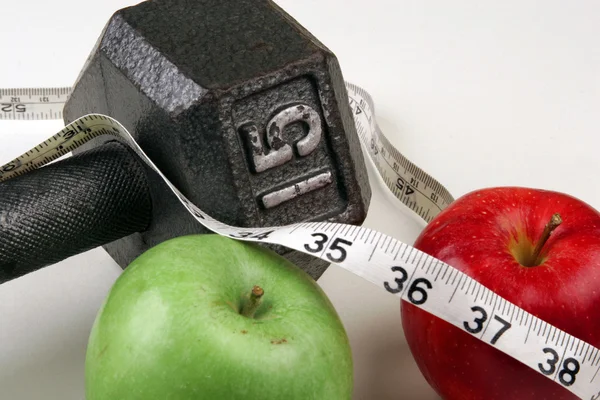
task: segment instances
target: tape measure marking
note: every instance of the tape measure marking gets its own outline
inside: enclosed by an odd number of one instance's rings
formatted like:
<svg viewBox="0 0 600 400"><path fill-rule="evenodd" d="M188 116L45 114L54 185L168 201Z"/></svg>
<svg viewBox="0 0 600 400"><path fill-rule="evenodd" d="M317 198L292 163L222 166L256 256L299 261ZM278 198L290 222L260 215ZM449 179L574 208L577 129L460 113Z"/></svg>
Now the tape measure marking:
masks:
<svg viewBox="0 0 600 400"><path fill-rule="evenodd" d="M44 88L0 89L0 120L43 120L62 119L62 111L65 103L71 93L71 88L63 87L65 88Z"/></svg>
<svg viewBox="0 0 600 400"><path fill-rule="evenodd" d="M600 350L576 338L521 309L453 267L387 235L364 227L337 223L321 222L303 223L280 227L240 228L227 225L212 218L189 201L166 178L145 154L126 129L117 121L107 116L94 114L83 117L70 124L51 138L0 168L0 181L31 171L67 153L94 137L102 135L114 135L124 140L149 167L161 177L197 221L216 233L239 240L277 244L332 262L465 331L500 350L564 387L582 399L598 400L600 396L600 383L596 383L600 369ZM452 197L440 184L402 156L387 140L376 125L373 105L367 93L353 85L348 85L350 100L361 140L387 185L397 197L425 219L429 220L452 201ZM407 187L418 189L410 192Z"/></svg>
<svg viewBox="0 0 600 400"><path fill-rule="evenodd" d="M376 122L374 104L370 95L363 89L351 83L347 83L350 106L355 119L358 134L362 141L378 171L381 178L390 191L403 203L427 222L431 221L436 215L454 200L448 190L436 180L426 173L405 157L392 145L382 132Z"/></svg>

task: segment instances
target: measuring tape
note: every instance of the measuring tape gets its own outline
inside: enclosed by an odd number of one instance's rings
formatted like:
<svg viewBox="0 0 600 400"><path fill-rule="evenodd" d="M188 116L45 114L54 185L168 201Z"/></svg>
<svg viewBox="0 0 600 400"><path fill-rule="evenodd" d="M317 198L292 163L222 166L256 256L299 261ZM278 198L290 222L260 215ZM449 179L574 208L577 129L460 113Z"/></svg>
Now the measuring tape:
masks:
<svg viewBox="0 0 600 400"><path fill-rule="evenodd" d="M62 119L62 111L65 103L71 92L71 88L65 87L63 88L44 88L22 89L0 89L0 120L45 120Z"/></svg>
<svg viewBox="0 0 600 400"><path fill-rule="evenodd" d="M500 331L484 330L474 336L507 354L566 388L584 400L600 400L600 350L551 325L516 306L453 267L389 236L364 227L338 223L320 222L301 223L280 227L242 228L227 225L214 219L194 205L177 190L145 154L127 130L117 121L107 116L92 114L78 119L47 140L0 168L0 182L38 168L66 154L93 138L102 135L114 135L125 141L145 163L161 177L195 219L209 229L219 234L241 240L282 245L339 265L385 290L468 332L465 327L473 320L473 309L482 309L499 321L503 321ZM398 199L428 222L454 200L442 185L404 157L389 142L376 123L373 101L365 90L350 83L347 86L350 104L361 141L386 185ZM15 89L0 91L0 106L4 109L6 96L27 101L22 103L12 102L0 114L0 119L31 119L38 115L60 115L62 108L62 102L34 101L45 89ZM69 89L47 89L45 93L55 93L65 100ZM557 354L551 361L556 367L551 375L547 373L548 354Z"/></svg>

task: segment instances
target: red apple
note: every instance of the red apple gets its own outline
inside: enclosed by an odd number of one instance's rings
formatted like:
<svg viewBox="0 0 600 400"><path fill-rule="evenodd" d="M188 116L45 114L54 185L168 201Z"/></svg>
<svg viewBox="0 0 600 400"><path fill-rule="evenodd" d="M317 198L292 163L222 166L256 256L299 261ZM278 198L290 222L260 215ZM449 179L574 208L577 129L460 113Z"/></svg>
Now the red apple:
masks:
<svg viewBox="0 0 600 400"><path fill-rule="evenodd" d="M415 247L457 268L516 305L555 326L595 346L600 348L600 213L576 198L557 192L523 188L507 187L486 189L470 193L452 203L427 226L416 241ZM403 328L412 353L421 371L431 386L446 400L541 399L577 399L568 390L470 334L404 301L402 307ZM556 212L563 221L548 237L546 227ZM533 255L536 246L541 249L538 256Z"/></svg>

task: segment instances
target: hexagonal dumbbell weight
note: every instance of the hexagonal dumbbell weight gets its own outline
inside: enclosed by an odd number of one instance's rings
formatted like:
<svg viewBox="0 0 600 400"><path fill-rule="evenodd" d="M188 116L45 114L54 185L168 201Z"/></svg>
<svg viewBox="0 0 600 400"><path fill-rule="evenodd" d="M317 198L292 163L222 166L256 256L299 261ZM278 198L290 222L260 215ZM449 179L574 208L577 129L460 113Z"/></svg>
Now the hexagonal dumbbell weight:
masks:
<svg viewBox="0 0 600 400"><path fill-rule="evenodd" d="M343 80L337 60L329 50L274 3L267 0L173 0L169 1L149 1L118 11L110 20L78 79L64 112L66 123L88 113L103 113L116 118L130 131L147 154L184 195L207 213L228 224L247 227L277 225L313 220L326 220L357 224L364 220L370 197L368 179ZM151 175L150 181L153 209L152 222L147 230L107 244L104 249L123 267L148 248L172 237L207 231L194 220L160 181ZM276 248L280 252L317 279L328 264L288 249ZM79 151L99 146L105 139L99 138L81 147Z"/></svg>

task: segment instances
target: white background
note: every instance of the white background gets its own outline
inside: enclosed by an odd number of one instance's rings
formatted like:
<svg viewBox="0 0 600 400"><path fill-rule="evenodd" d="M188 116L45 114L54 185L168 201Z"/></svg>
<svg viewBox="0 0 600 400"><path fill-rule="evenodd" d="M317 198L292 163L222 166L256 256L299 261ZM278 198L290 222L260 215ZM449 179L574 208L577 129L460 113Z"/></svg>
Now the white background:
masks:
<svg viewBox="0 0 600 400"><path fill-rule="evenodd" d="M432 1L278 0L279 4L337 54L346 79L365 87L375 98L380 125L395 145L414 162L445 184L456 197L481 187L515 185L564 191L600 208L597 155L599 150L600 104L600 3L591 0L578 2L518 0L498 2L474 0ZM5 399L83 399L83 362L87 336L100 302L121 270L101 249L96 249L0 287L0 398ZM71 86L111 13L136 1L118 0L84 0L20 1L0 0L0 87ZM355 361L355 399L437 399L418 371L403 339L398 299L333 265L319 281L339 311L351 339ZM366 225L412 243L424 225L384 192L378 180L371 174L374 195ZM0 163L9 160L62 128L60 121L43 122L0 122Z"/></svg>

